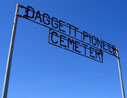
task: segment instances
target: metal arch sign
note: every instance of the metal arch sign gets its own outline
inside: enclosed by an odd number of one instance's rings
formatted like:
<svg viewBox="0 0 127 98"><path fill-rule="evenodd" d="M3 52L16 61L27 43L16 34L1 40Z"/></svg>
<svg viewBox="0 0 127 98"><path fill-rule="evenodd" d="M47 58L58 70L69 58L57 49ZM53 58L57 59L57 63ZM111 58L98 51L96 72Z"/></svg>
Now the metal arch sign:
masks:
<svg viewBox="0 0 127 98"><path fill-rule="evenodd" d="M25 6L20 5L20 13L18 13L18 16L26 19L41 25L45 27L49 28L49 32L48 43L53 45L67 50L72 52L83 56L94 60L102 63L103 62L103 58L104 52L114 56L116 57L117 56L116 51L116 47L113 45L93 35L92 35L85 31L79 31L79 28L73 25L62 20L55 18L57 17L52 17L48 14L46 13L42 13L38 10L35 10L33 7L29 6L25 7Z"/></svg>
<svg viewBox="0 0 127 98"><path fill-rule="evenodd" d="M120 79L121 84L122 98L125 98L124 84L123 83L122 75L120 61L119 53L117 48L113 45L99 38L92 35L85 31L79 31L79 28L56 18L54 17L50 17L49 14L45 13L41 14L39 10L35 11L35 9L30 6L25 7L19 4L17 4L14 21L12 32L11 40L10 42L10 46L9 50L7 63L5 77L3 89L2 98L7 98L7 94L8 90L9 81L11 66L12 57L13 53L13 49L15 37L16 28L17 24L18 17L21 17L29 20L38 24L46 27L49 28L49 32L48 41L49 43L56 46L67 50L75 53L89 58L99 62L103 63L103 56L104 52L109 54L117 58L118 64L119 73ZM20 12L24 12L19 14L19 9L21 8Z"/></svg>

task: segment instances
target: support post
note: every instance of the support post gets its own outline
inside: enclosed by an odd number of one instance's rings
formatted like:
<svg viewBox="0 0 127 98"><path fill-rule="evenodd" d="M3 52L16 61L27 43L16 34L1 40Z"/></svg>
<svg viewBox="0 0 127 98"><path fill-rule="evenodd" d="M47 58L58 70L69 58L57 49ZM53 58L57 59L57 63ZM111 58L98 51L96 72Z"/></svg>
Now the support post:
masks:
<svg viewBox="0 0 127 98"><path fill-rule="evenodd" d="M9 80L11 68L11 64L12 60L13 51L15 36L16 29L18 18L19 5L20 6L18 3L16 6L16 10L14 18L14 22L12 32L11 38L9 51L8 56L7 65L6 66L6 70L4 82L3 90L2 94L2 98L7 98L8 88L9 84Z"/></svg>
<svg viewBox="0 0 127 98"><path fill-rule="evenodd" d="M123 81L122 74L120 61L119 50L117 49L116 51L117 55L117 59L119 72L120 82L121 86L122 98L125 98L125 94Z"/></svg>

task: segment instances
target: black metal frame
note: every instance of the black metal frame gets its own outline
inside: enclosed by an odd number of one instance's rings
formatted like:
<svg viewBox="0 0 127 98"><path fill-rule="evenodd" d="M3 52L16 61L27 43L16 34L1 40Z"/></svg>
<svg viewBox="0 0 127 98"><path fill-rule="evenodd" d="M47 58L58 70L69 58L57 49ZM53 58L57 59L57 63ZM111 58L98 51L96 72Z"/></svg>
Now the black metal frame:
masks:
<svg viewBox="0 0 127 98"><path fill-rule="evenodd" d="M84 41L82 41L82 37L84 33L79 31L78 28L72 25L70 25L70 24L65 22L63 25L68 28L69 28L71 27L68 26L72 26L78 29L71 28L71 29L75 31L76 32L80 33L81 35L81 40L77 38L76 37L76 33L74 37L70 35L68 35L72 32L70 32L70 29L69 29L69 34L66 34L64 33L66 32L63 32L52 27L50 27L50 25L43 24L38 22L34 20L33 20L25 15L19 15L21 14L17 15L22 18L26 19L40 25L45 27L48 28L49 28L49 33L51 29L52 30L53 30L60 33L72 38L81 42L87 45L96 49L101 50L102 53L105 52L113 56L117 57L112 51L112 53L106 50L95 46L91 44ZM24 5L20 5L20 8L25 8L23 9L28 10L28 8L23 6ZM77 53L68 49L65 50L68 50L77 54ZM33 13L37 13L35 10ZM116 49L117 48L114 48L114 52ZM31 10L29 9L29 11L33 11ZM44 16L42 14L39 15ZM63 47L57 46L61 48ZM93 59L89 57L88 57L88 58ZM101 63L103 62L102 60ZM50 44L52 44L51 42ZM80 55L82 54L78 54ZM51 21L51 18L50 19ZM50 36L50 33L49 34ZM85 55L82 55L83 56ZM86 57L88 56L85 56Z"/></svg>

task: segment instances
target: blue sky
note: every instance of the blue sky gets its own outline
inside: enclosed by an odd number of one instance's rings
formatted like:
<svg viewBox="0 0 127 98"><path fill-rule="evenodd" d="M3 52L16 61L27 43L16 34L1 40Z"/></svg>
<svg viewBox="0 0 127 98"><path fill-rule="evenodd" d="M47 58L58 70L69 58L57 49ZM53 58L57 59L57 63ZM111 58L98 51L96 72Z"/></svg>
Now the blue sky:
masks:
<svg viewBox="0 0 127 98"><path fill-rule="evenodd" d="M13 55L12 66L9 86L8 93L8 98L122 98L121 93L120 82L119 78L118 67L116 58L108 54L104 53L104 63L100 63L82 56L73 53L54 46L48 43L48 28L43 27L30 21L26 20L22 18L19 18L17 27L15 43ZM31 0L27 1L15 0L1 0L0 3L1 12L0 19L1 31L0 36L0 96L2 95L2 91L8 53L14 16L16 5L18 3L25 6L29 5L43 13L47 13L51 16L63 20L68 23L72 24L79 28L81 32L84 30L110 43L115 45L119 50L124 83L126 96L127 94L127 51L126 53L127 47L126 43L127 41L127 28L126 30L127 22L127 0L42 0Z"/></svg>

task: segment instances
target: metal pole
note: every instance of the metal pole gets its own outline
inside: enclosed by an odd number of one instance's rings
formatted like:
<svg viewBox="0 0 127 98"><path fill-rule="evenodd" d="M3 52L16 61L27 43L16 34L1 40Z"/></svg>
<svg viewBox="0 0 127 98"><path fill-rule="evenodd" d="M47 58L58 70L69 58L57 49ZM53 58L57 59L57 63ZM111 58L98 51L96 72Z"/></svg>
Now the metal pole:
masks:
<svg viewBox="0 0 127 98"><path fill-rule="evenodd" d="M10 49L9 50L7 63L6 67L6 71L5 76L3 89L2 98L7 98L8 89L9 81L10 74L11 68L12 57L13 53L13 49L14 45L15 35L17 23L18 18L19 4L16 5L16 10L14 19L14 23L13 26L11 39L10 44Z"/></svg>
<svg viewBox="0 0 127 98"><path fill-rule="evenodd" d="M122 98L125 98L125 94L123 81L121 69L120 58L119 54L119 50L117 49L116 51L117 55L117 59L119 72L120 82L121 86Z"/></svg>

